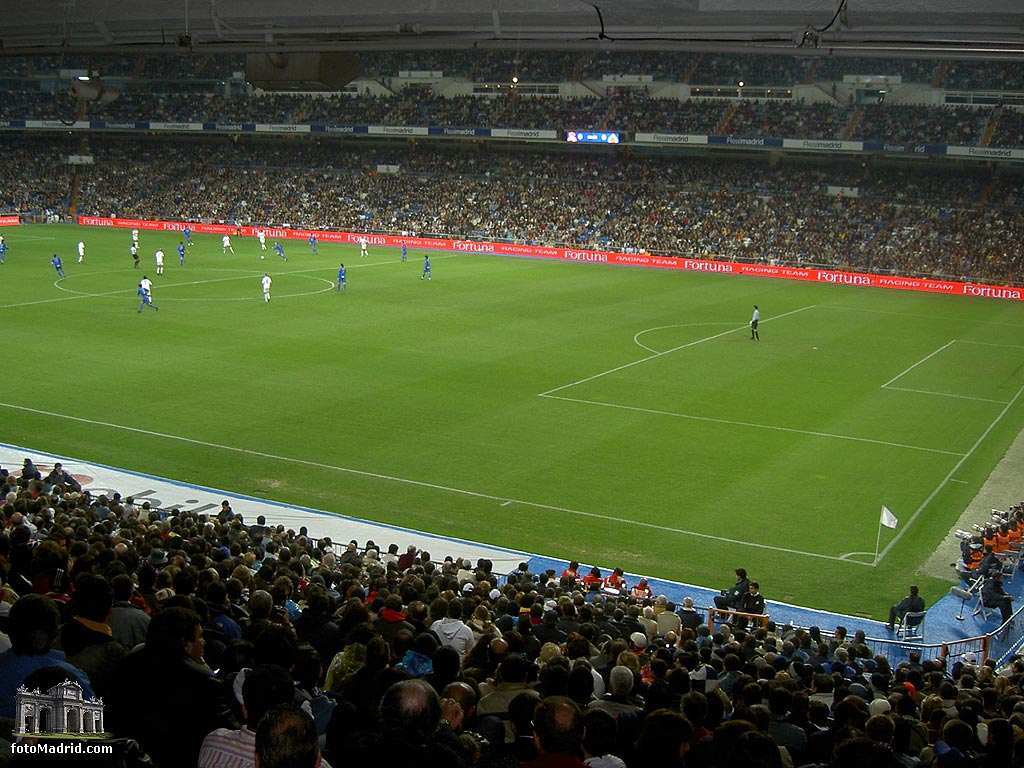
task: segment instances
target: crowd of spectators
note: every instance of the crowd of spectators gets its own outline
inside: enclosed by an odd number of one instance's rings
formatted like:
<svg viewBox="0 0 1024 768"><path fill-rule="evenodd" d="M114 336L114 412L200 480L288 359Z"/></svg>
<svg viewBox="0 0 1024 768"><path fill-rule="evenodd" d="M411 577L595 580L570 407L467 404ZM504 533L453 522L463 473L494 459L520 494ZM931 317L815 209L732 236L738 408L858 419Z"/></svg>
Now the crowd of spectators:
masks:
<svg viewBox="0 0 1024 768"><path fill-rule="evenodd" d="M962 90L1024 90L1024 76L1016 63L983 61L947 61L907 58L806 57L800 55L662 51L544 51L419 50L384 52L359 51L365 77L387 82L405 71L431 71L476 82L510 83L515 75L522 83L554 83L584 80L599 81L608 76L645 76L656 82L672 82L699 85L736 85L740 80L751 86L791 86L809 82L824 83L842 81L844 77L899 77L904 82ZM117 55L10 58L0 60L0 77L43 80L63 69L84 69L112 79L167 83L197 79L222 82L245 70L245 57L234 55L181 55L145 56Z"/></svg>
<svg viewBox="0 0 1024 768"><path fill-rule="evenodd" d="M776 626L709 625L688 599L678 607L640 581L629 585L618 568L604 577L571 561L563 572L531 573L526 562L509 574L495 574L489 561L419 552L412 546L343 543L237 515L226 500L215 515L159 510L115 494L94 497L59 471L46 475L27 458L20 473L0 473L4 502L0 519L0 718L14 718L17 688L45 691L70 678L104 703L104 727L127 754L147 753L157 767L253 765L253 752L266 747L266 726L286 707L310 735L300 752L313 768L318 746L327 766L386 762L464 768L471 766L688 766L958 766L1014 768L1024 765L1024 659L1002 668L969 652L954 664L913 654L895 667L871 648L862 631ZM12 724L8 719L0 747L10 747Z"/></svg>
<svg viewBox="0 0 1024 768"><path fill-rule="evenodd" d="M336 141L162 140L95 138L88 143L94 164L80 167L76 210L81 214L443 236L747 261L1014 284L1022 283L1024 228L1024 180L1017 174L942 164L880 165L851 161L822 163L798 160L730 159L570 152L492 151L472 144L367 145ZM74 140L35 138L23 164L0 168L0 188L5 212L26 212L69 199L71 174L61 157L81 149ZM856 197L829 193L830 187L856 190ZM399 173L377 173L378 165L398 166ZM26 144L20 140L8 150L23 152Z"/></svg>
<svg viewBox="0 0 1024 768"><path fill-rule="evenodd" d="M781 100L776 101L656 98L639 89L612 89L600 96L565 98L554 95L526 95L507 90L492 96L438 96L428 87L410 87L393 95L355 94L298 95L258 93L238 94L125 92L109 103L78 103L67 93L54 94L37 90L8 90L0 107L0 120L66 120L84 119L113 122L238 123L407 126L457 128L511 128L553 130L606 129L615 131L859 141L965 146L1024 147L1024 116L1009 107L930 106L881 103L861 106Z"/></svg>
<svg viewBox="0 0 1024 768"><path fill-rule="evenodd" d="M263 93L231 96L205 93L160 93L126 92L110 103L88 103L86 111L70 95L21 90L9 91L0 107L0 120L95 120L112 122L237 123L412 126L454 128L517 128L561 131L585 129L807 139L842 139L912 144L928 143L969 146L1024 147L1022 114L1008 108L974 108L970 106L930 106L886 103L855 106L847 104L693 98L683 101L671 98L654 98L639 90L614 90L601 96L568 98L520 94L509 90L498 96L439 96L427 88L410 88L393 95L347 94L308 96Z"/></svg>
<svg viewBox="0 0 1024 768"><path fill-rule="evenodd" d="M26 137L12 144L10 136L2 140L5 152L13 151L16 143L19 148L17 156L19 161L0 165L0 211L13 214L30 214L42 220L61 220L66 214L68 208L73 179L73 170L66 162L66 156L71 150L71 144L58 145L47 137Z"/></svg>

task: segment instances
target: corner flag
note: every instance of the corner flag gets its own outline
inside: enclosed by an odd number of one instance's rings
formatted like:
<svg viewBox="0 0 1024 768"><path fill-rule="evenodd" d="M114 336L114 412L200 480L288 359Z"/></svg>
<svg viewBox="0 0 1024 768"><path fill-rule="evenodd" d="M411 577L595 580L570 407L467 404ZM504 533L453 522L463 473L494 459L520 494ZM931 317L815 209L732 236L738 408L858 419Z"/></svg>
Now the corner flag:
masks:
<svg viewBox="0 0 1024 768"><path fill-rule="evenodd" d="M883 505L881 513L880 523L884 526L893 529L897 528L898 520L895 515L891 512L887 506Z"/></svg>

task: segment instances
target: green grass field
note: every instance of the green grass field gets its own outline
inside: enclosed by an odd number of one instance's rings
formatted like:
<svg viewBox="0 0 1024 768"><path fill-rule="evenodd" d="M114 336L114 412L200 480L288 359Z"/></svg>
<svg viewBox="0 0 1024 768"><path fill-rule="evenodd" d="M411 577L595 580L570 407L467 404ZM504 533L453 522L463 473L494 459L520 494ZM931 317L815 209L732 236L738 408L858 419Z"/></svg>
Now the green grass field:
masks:
<svg viewBox="0 0 1024 768"><path fill-rule="evenodd" d="M437 533L711 586L730 584L733 567L744 564L769 598L877 617L913 577L932 598L948 589L948 581L915 577L916 570L943 539L1024 424L1023 306L1014 303L759 279L461 254L432 253L433 281L420 281L422 254L377 248L361 259L356 248L321 243L318 257L301 241L286 242L288 261L260 257L255 238L235 238L235 254L222 255L219 238L197 235L185 267L178 266L175 235L142 232L142 267L131 268L129 231L58 226L26 226L4 230L10 250L0 272L7 361L0 400L1 440L133 470ZM135 289L144 272L152 279L158 312L137 313ZM872 567L881 505L900 517L899 529L882 531L880 561ZM747 324L754 303L762 310L761 342L750 342ZM348 267L348 294L332 290L339 261ZM259 281L265 269L274 278L273 301L263 303ZM55 250L63 256L67 278L58 282L48 259ZM167 254L165 276L154 276L152 253L161 246ZM87 243L86 263L76 264L75 245L80 237Z"/></svg>

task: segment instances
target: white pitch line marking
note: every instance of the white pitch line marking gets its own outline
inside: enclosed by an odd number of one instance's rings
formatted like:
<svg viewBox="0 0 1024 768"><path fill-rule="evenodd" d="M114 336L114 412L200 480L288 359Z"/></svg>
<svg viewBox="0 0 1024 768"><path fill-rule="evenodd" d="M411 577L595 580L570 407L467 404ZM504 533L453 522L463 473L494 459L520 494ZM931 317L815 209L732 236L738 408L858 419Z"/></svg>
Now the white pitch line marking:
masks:
<svg viewBox="0 0 1024 768"><path fill-rule="evenodd" d="M672 417L689 420L729 425L757 429L762 429L832 439L867 443L889 447L933 453L958 457L963 457L961 453L925 447L854 436L806 430L788 427L693 415L626 405L552 395L540 395L545 398L577 403Z"/></svg>
<svg viewBox="0 0 1024 768"><path fill-rule="evenodd" d="M53 298L8 304L0 304L0 309L4 309L93 298L119 297L128 294L134 295L136 288L134 287L98 293L84 293L59 285L62 280L56 280L53 285L66 295ZM237 280L248 280L259 277L259 271L235 270L226 270L208 267L194 267L195 271L203 270L212 271L235 271L244 273L235 276L183 282L160 282L155 285L159 290L195 285L199 285ZM307 274L315 272L329 272L331 269L311 268L306 270L275 271L275 275L291 275L309 277L323 281L333 288L335 284L333 280ZM328 291L327 288L308 294L295 294L283 295L279 298L313 295ZM379 262L372 264L356 264L352 267L382 266L394 262ZM207 299L184 299L160 296L169 301L204 301ZM249 297L230 299L212 299L210 300L225 301L250 300ZM110 271L106 274L119 274L119 272ZM105 274L102 272L95 272L90 275Z"/></svg>
<svg viewBox="0 0 1024 768"><path fill-rule="evenodd" d="M1001 348L1020 349L1024 349L1024 346L1019 345L1001 344L995 343L961 339L956 339L957 343L968 344Z"/></svg>
<svg viewBox="0 0 1024 768"><path fill-rule="evenodd" d="M673 328L692 327L700 327L716 325L724 325L733 326L733 322L721 322L717 323L699 323L677 324L662 326L644 329L636 333L633 338L634 343L652 354L658 354L659 351L646 346L639 341L641 336L651 332Z"/></svg>
<svg viewBox="0 0 1024 768"><path fill-rule="evenodd" d="M873 565L877 565L891 550L903 536L917 518L949 482L964 464L973 454L1024 393L1024 386L1022 386L1011 400L996 417L971 448L957 463L935 489L922 503L906 522L902 529L897 533L889 543L878 555Z"/></svg>
<svg viewBox="0 0 1024 768"><path fill-rule="evenodd" d="M881 388L886 388L893 383L912 370L956 343L955 338L949 342L907 368L903 371L882 385Z"/></svg>
<svg viewBox="0 0 1024 768"><path fill-rule="evenodd" d="M924 390L890 386L883 386L883 388L892 391L900 391L912 393L960 399L974 401L992 403L1006 405L1006 401L970 396Z"/></svg>
<svg viewBox="0 0 1024 768"><path fill-rule="evenodd" d="M556 392L579 385L660 357L675 352L698 345L705 342L714 340L739 331L746 330L750 326L744 325L735 328L662 351L593 375L552 389L539 394L542 397L549 396ZM811 305L778 315L763 321L778 319L814 308L817 305Z"/></svg>
<svg viewBox="0 0 1024 768"><path fill-rule="evenodd" d="M92 425L99 426L221 450L309 467L334 471L361 477L375 479L483 499L503 502L502 506L515 504L537 509L564 513L570 515L659 531L751 548L774 551L839 562L851 562L858 565L872 565L853 561L845 561L836 556L756 543L746 540L739 540L630 519L624 519L606 515L518 499L514 499L436 484L302 459L284 456L123 425L89 419L8 403L0 402L0 407Z"/></svg>

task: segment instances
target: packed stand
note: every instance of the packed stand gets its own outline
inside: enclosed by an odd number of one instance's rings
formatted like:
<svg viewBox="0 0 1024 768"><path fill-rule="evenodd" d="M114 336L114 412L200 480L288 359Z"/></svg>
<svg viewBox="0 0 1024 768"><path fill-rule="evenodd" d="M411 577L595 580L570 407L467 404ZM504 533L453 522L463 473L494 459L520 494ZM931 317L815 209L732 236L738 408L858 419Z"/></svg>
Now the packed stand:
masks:
<svg viewBox="0 0 1024 768"><path fill-rule="evenodd" d="M842 81L846 76L861 77L888 77L899 76L904 83L914 83L931 85L946 65L938 60L892 58L826 57L815 60L812 79L816 82L833 82ZM1007 83L1016 83L1020 88L1021 80L1017 72Z"/></svg>
<svg viewBox="0 0 1024 768"><path fill-rule="evenodd" d="M765 102L696 97L686 100L652 96L642 89L609 87L600 96L572 97L530 95L508 90L485 96L440 96L427 85L408 86L386 96L368 93L319 95L218 93L188 92L177 86L162 90L127 90L110 102L78 102L65 91L42 91L5 80L5 100L0 106L0 119L89 120L120 122L236 123L420 126L455 128L509 128L555 130L583 129L786 138L941 144L960 146L1023 147L1019 113L1007 108L881 104L858 107L829 103L807 103L785 100Z"/></svg>
<svg viewBox="0 0 1024 768"><path fill-rule="evenodd" d="M863 117L854 130L854 135L859 139L882 142L927 143L963 146L979 145L993 114L991 110L980 110L968 107L948 107L940 109L911 105L880 104L862 108Z"/></svg>
<svg viewBox="0 0 1024 768"><path fill-rule="evenodd" d="M940 165L879 166L850 161L824 164L796 159L773 164L760 159L671 158L562 152L464 150L457 145L408 146L392 144L368 147L333 141L286 142L223 139L146 141L102 137L88 142L94 165L78 167L78 214L236 223L367 232L402 232L466 239L496 240L805 266L816 266L882 273L1020 284L1024 273L1024 182L1019 175ZM4 168L4 212L65 209L73 170L62 162L65 155L82 150L77 140L36 138L25 165ZM857 197L827 195L828 186L856 189ZM399 166L398 174L375 172L378 164Z"/></svg>
<svg viewBox="0 0 1024 768"><path fill-rule="evenodd" d="M1005 108L1001 108L995 116L996 123L990 145L996 147L1019 147L1024 146L1024 112Z"/></svg>
<svg viewBox="0 0 1024 768"><path fill-rule="evenodd" d="M240 223L367 232L390 232L648 252L681 257L703 257L1020 284L1024 268L1024 182L1019 175L941 166L874 166L852 161L825 164L795 160L774 165L753 157L748 160L534 152L466 151L448 145L359 147L342 142L191 141L183 152L178 143L98 138L89 143L96 163L79 170L79 214ZM10 193L33 194L14 167L9 167L8 202L14 211L31 203ZM59 158L78 145L40 142L33 162L59 164ZM857 197L827 196L828 186L858 189ZM375 173L377 164L400 166L399 174ZM42 188L61 192L54 178L44 178Z"/></svg>
<svg viewBox="0 0 1024 768"><path fill-rule="evenodd" d="M706 53L700 56L689 76L688 82L698 85L736 85L742 82L747 86L788 86L804 82L809 61L791 56L774 56L766 54L726 54Z"/></svg>
<svg viewBox="0 0 1024 768"><path fill-rule="evenodd" d="M696 85L737 85L786 87L808 82L840 82L846 77L900 77L904 83L935 85L951 90L1024 91L1024 77L1016 63L983 61L944 61L925 59L893 59L733 53L660 51L526 51L492 51L470 50L362 51L357 54L363 65L365 77L392 84L402 71L433 71L475 82L510 83L514 75L523 83L552 83L601 80L608 76L649 76L653 82L689 83ZM223 81L246 68L243 56L184 54L180 55L118 56L12 57L3 59L0 75L39 80L65 69L86 69L105 77L142 83L184 81L194 78Z"/></svg>
<svg viewBox="0 0 1024 768"><path fill-rule="evenodd" d="M357 54L364 66L364 76L385 82L392 81L403 71L435 71L476 82L507 83L516 75L523 83L555 83L581 80L600 81L606 76L627 75L649 76L654 82L691 83L697 85L734 85L741 81L753 86L789 86L809 82L837 82L848 76L901 77L903 82L932 85L938 80L941 87L958 90L1024 90L1024 79L1018 65L1008 62L840 57L803 57L796 55L616 51L542 51L419 50L386 52L362 51ZM178 55L5 58L0 75L39 79L63 69L90 69L103 76L140 81L179 81L195 78L224 81L245 68L245 58L226 54L200 55Z"/></svg>
<svg viewBox="0 0 1024 768"><path fill-rule="evenodd" d="M0 212L21 215L32 218L54 219L61 220L66 213L70 198L73 170L66 162L66 155L73 151L70 144L53 142L52 138L24 136L12 143L10 136L1 141L5 153L7 157L18 157L18 162L0 163Z"/></svg>
<svg viewBox="0 0 1024 768"><path fill-rule="evenodd" d="M854 110L827 104L808 104L796 106L782 102L740 101L724 129L727 134L741 136L770 136L800 139L844 139Z"/></svg>
<svg viewBox="0 0 1024 768"><path fill-rule="evenodd" d="M233 765L275 765L268 732L289 721L303 734L287 748L294 765L349 765L386 759L429 766L688 766L932 766L1019 766L1024 758L1024 661L1016 658L1003 670L969 652L952 664L914 654L895 668L871 650L862 631L728 624L710 626L688 597L679 607L652 592L644 578L630 585L619 568L604 574L571 561L562 573L531 574L526 563L503 577L487 561L448 556L439 562L414 547L340 544L237 515L226 500L215 516L157 510L116 494L94 498L58 465L45 474L27 458L18 477L2 472L3 528L0 538L3 602L0 606L0 717L14 718L16 689L47 690L69 679L104 702L104 724L126 756L146 753L157 767ZM721 609L764 611L757 586L740 567L736 583L721 591Z"/></svg>
<svg viewBox="0 0 1024 768"><path fill-rule="evenodd" d="M998 61L951 61L948 65L941 82L942 88L975 91L985 90L994 91L1017 91L1024 90L1024 77L1018 62Z"/></svg>

